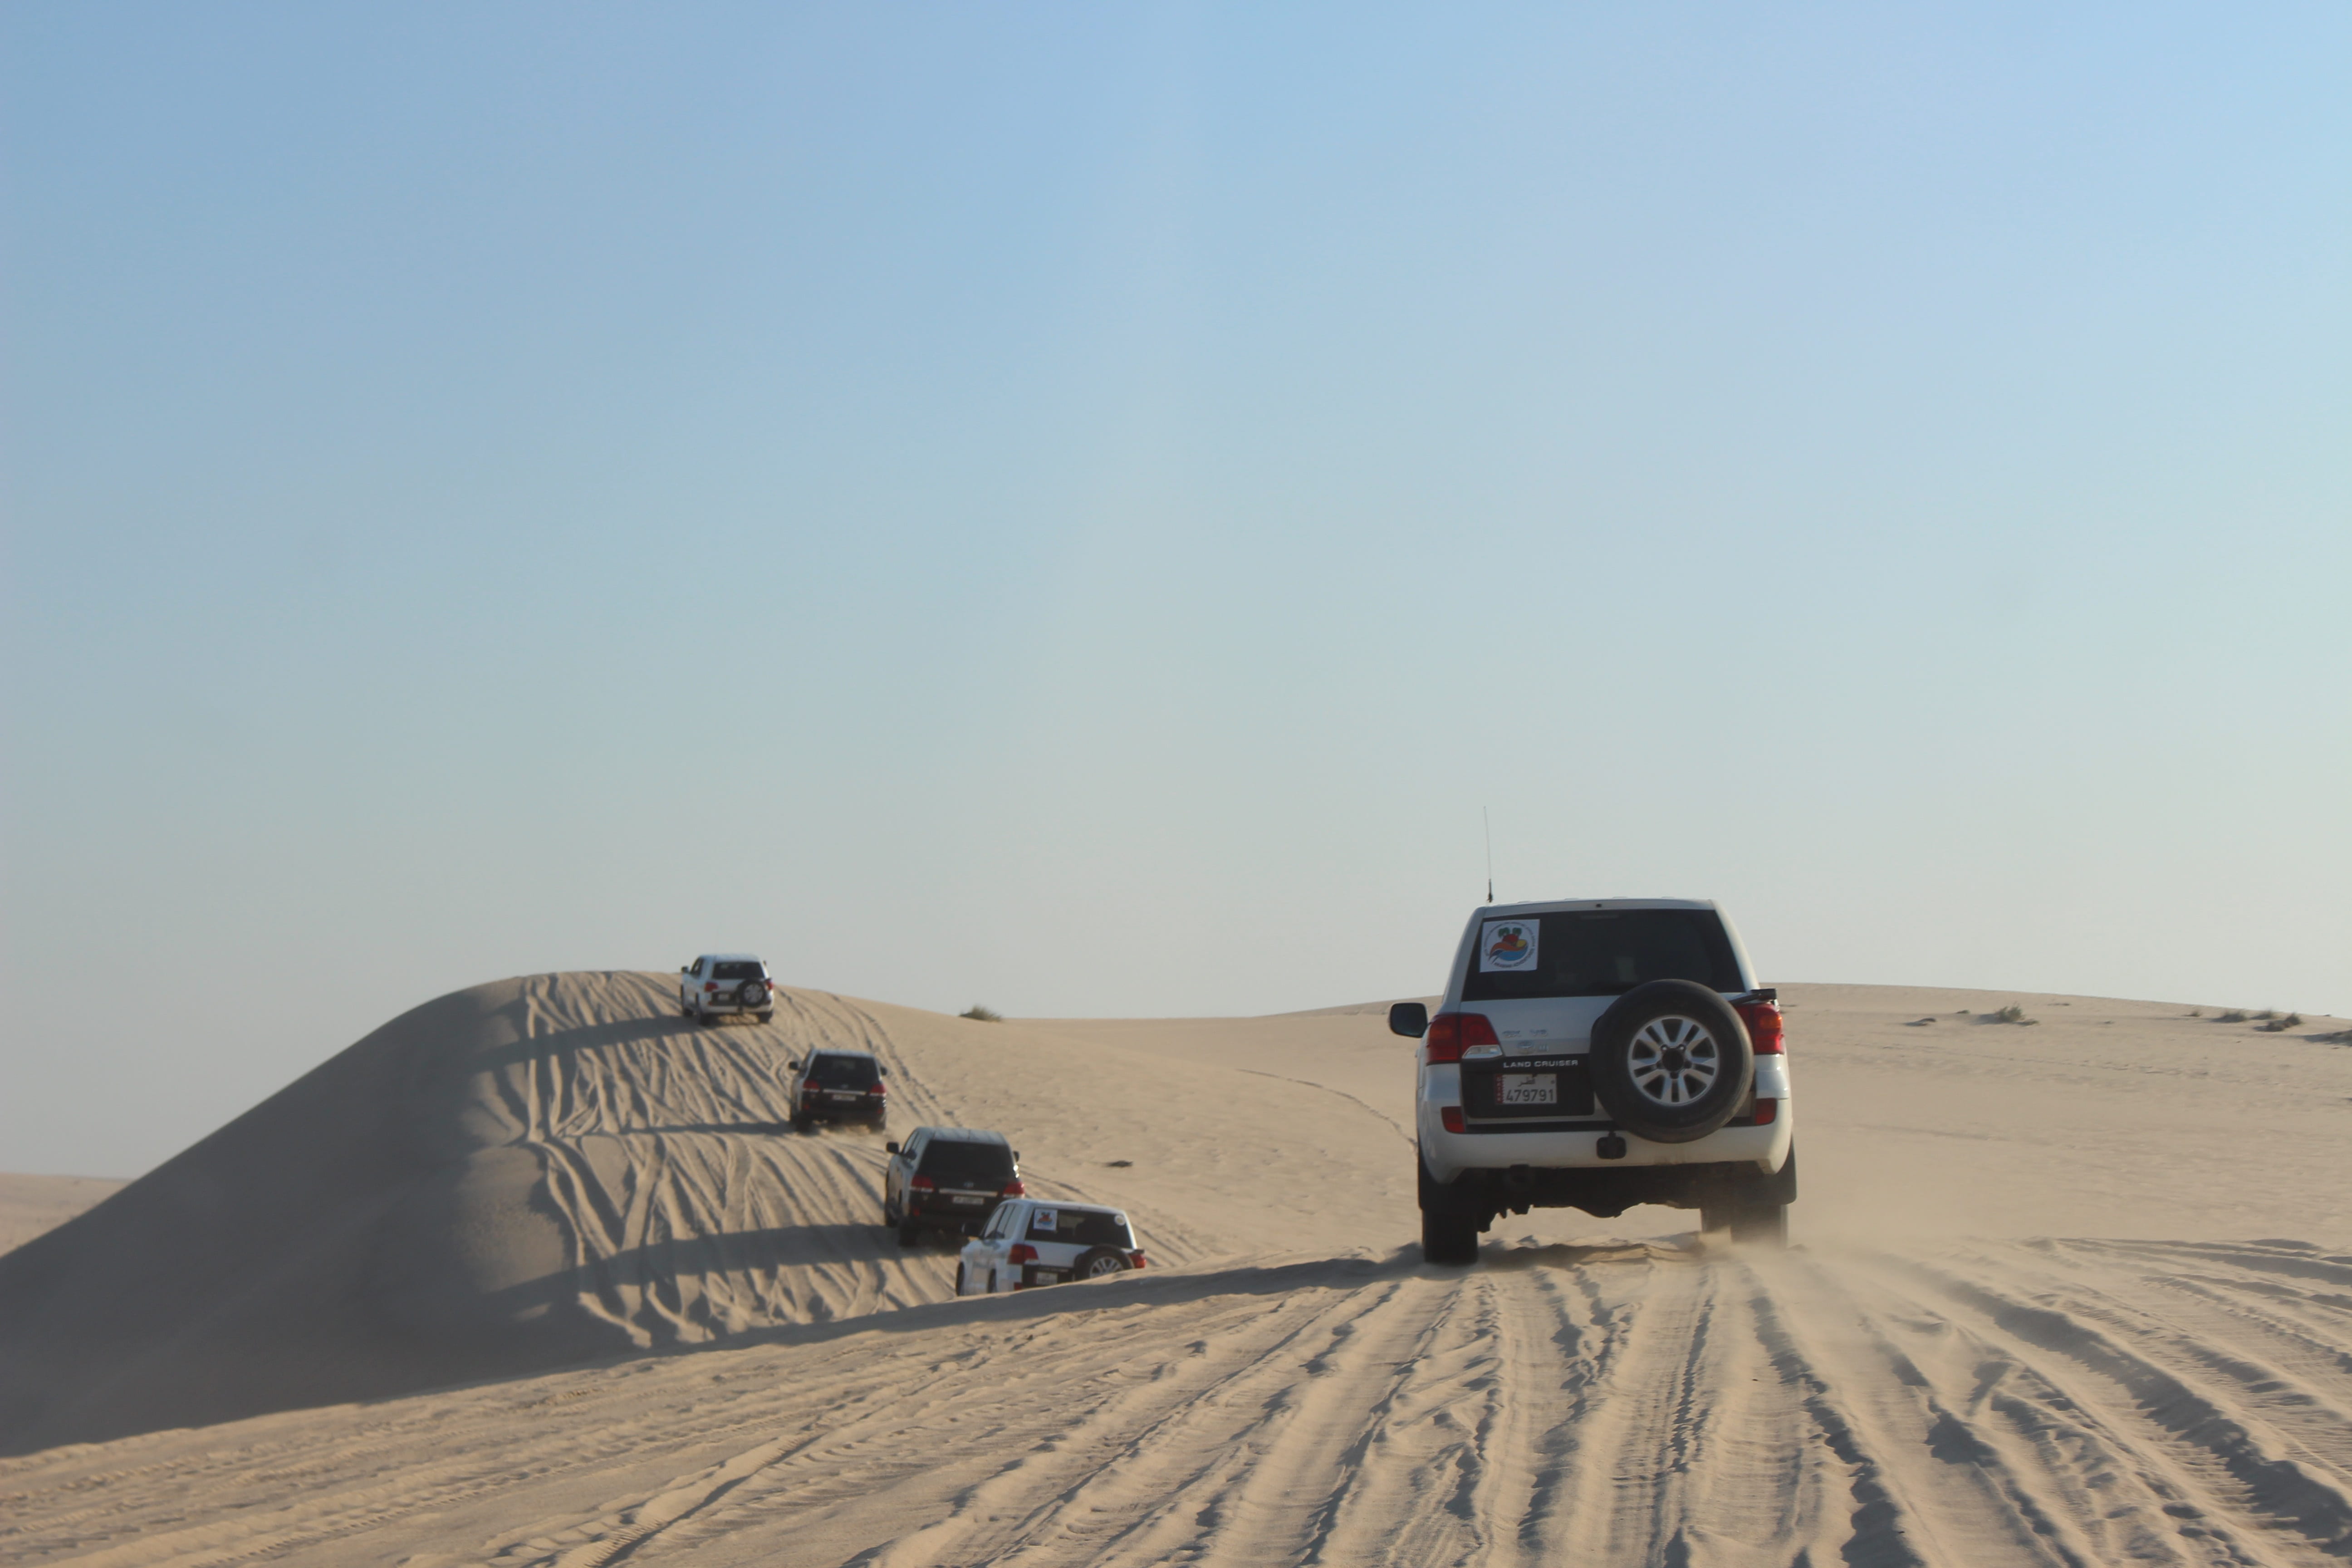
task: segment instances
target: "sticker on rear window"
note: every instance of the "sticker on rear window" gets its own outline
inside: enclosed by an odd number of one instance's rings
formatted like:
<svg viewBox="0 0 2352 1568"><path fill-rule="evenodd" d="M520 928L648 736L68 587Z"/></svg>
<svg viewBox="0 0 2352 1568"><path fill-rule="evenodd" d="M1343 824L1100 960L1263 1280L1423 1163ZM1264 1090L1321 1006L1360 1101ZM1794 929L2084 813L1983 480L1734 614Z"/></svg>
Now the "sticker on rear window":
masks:
<svg viewBox="0 0 2352 1568"><path fill-rule="evenodd" d="M1048 1208L1042 1208L1032 1212L1031 1229L1034 1231L1054 1232L1057 1227L1057 1211Z"/></svg>
<svg viewBox="0 0 2352 1568"><path fill-rule="evenodd" d="M1486 922L1481 941L1481 973L1527 971L1536 967L1540 927L1535 921L1507 920Z"/></svg>

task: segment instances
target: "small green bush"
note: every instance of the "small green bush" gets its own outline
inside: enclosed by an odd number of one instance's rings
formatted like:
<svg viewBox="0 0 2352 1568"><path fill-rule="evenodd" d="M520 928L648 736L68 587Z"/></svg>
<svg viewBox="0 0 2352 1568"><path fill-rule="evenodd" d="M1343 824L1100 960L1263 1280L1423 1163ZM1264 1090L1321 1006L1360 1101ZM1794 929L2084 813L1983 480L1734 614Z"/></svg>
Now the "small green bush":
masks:
<svg viewBox="0 0 2352 1568"><path fill-rule="evenodd" d="M976 1005L959 1016L967 1019L990 1022L1001 1021L1002 1015L984 1005Z"/></svg>
<svg viewBox="0 0 2352 1568"><path fill-rule="evenodd" d="M2224 1023L2241 1023L2249 1021L2249 1016L2242 1010L2231 1009L2218 1016L2215 1021Z"/></svg>
<svg viewBox="0 0 2352 1568"><path fill-rule="evenodd" d="M2025 1021L2022 1006L2016 1005L2009 1005L1987 1016L1994 1020L2002 1023L2018 1024Z"/></svg>

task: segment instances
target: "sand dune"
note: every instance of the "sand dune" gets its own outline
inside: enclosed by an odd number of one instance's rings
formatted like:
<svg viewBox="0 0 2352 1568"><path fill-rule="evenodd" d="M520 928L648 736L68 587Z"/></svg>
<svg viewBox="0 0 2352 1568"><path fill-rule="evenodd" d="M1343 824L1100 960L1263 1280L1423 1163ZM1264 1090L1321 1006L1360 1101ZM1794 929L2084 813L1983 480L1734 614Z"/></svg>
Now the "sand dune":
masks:
<svg viewBox="0 0 2352 1568"><path fill-rule="evenodd" d="M1788 1256L1706 1247L1677 1210L1507 1219L1466 1276L1415 1261L1402 1051L1371 1007L1270 1019L980 1024L812 993L790 992L775 1025L698 1031L667 1015L664 976L544 976L467 991L409 1014L110 1201L0 1259L0 1558L24 1563L2305 1563L2352 1556L2352 1186L2340 1155L2352 1107L2352 1050L2140 1003L1853 987L1789 987L1807 1176ZM1037 1187L1127 1204L1163 1267L1124 1279L984 1301L948 1300L949 1253L901 1253L874 1222L878 1139L778 1132L782 1059L814 1042L866 1045L889 1063L899 1126L950 1120L1013 1132ZM1963 1021L2011 1001L2041 1024Z"/></svg>

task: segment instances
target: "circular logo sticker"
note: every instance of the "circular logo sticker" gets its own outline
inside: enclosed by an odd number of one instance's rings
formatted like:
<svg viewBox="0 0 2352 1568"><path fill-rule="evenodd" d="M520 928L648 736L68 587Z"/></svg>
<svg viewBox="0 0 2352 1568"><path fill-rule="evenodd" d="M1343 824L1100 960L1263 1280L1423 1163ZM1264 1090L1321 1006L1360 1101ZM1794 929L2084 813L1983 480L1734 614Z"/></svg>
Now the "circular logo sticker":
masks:
<svg viewBox="0 0 2352 1568"><path fill-rule="evenodd" d="M1532 931L1522 922L1503 922L1488 928L1484 966L1488 970L1514 970L1528 967L1534 958L1537 951Z"/></svg>

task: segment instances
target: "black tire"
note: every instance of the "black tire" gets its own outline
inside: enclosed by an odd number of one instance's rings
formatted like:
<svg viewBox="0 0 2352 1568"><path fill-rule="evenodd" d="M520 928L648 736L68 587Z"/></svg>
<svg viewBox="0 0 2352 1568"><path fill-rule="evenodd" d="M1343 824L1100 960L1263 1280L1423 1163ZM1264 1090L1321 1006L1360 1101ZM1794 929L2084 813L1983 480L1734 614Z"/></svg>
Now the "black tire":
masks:
<svg viewBox="0 0 2352 1568"><path fill-rule="evenodd" d="M769 1001L769 989L764 982L752 981L743 983L737 991L736 999L739 1007L747 1011L755 1011L767 1005Z"/></svg>
<svg viewBox="0 0 2352 1568"><path fill-rule="evenodd" d="M1479 1227L1468 1215L1441 1210L1423 1210L1422 1216L1422 1248L1425 1263L1443 1266L1465 1266L1477 1261Z"/></svg>
<svg viewBox="0 0 2352 1568"><path fill-rule="evenodd" d="M1772 1250L1784 1249L1787 1245L1787 1205L1769 1201L1741 1205L1733 1211L1728 1226L1731 1241L1738 1245Z"/></svg>
<svg viewBox="0 0 2352 1568"><path fill-rule="evenodd" d="M795 1132L805 1135L813 1131L813 1121L805 1116L797 1114L792 1118L791 1125Z"/></svg>
<svg viewBox="0 0 2352 1568"><path fill-rule="evenodd" d="M1716 993L1692 981L1661 980L1643 984L1620 997L1593 1025L1589 1061L1595 1096L1622 1128L1651 1142L1691 1142L1721 1129L1751 1090L1754 1068L1750 1041L1738 1013Z"/></svg>
<svg viewBox="0 0 2352 1568"><path fill-rule="evenodd" d="M1130 1270L1131 1264L1125 1255L1113 1248L1098 1247L1081 1256L1071 1271L1070 1278L1074 1279L1086 1279L1104 1278Z"/></svg>
<svg viewBox="0 0 2352 1568"><path fill-rule="evenodd" d="M1793 1204L1798 1196L1797 1154L1792 1142L1789 1153L1780 1169L1766 1182L1776 1201L1783 1205Z"/></svg>
<svg viewBox="0 0 2352 1568"><path fill-rule="evenodd" d="M922 1229L912 1218L901 1220L897 1232L898 1244L903 1248L911 1248L919 1247L922 1240Z"/></svg>
<svg viewBox="0 0 2352 1568"><path fill-rule="evenodd" d="M956 1270L954 1293L957 1298L963 1298L967 1293L967 1277L966 1267L960 1258Z"/></svg>
<svg viewBox="0 0 2352 1568"><path fill-rule="evenodd" d="M763 1025L771 1023L774 1016L772 1009L761 1011L758 1015L758 1022Z"/></svg>

